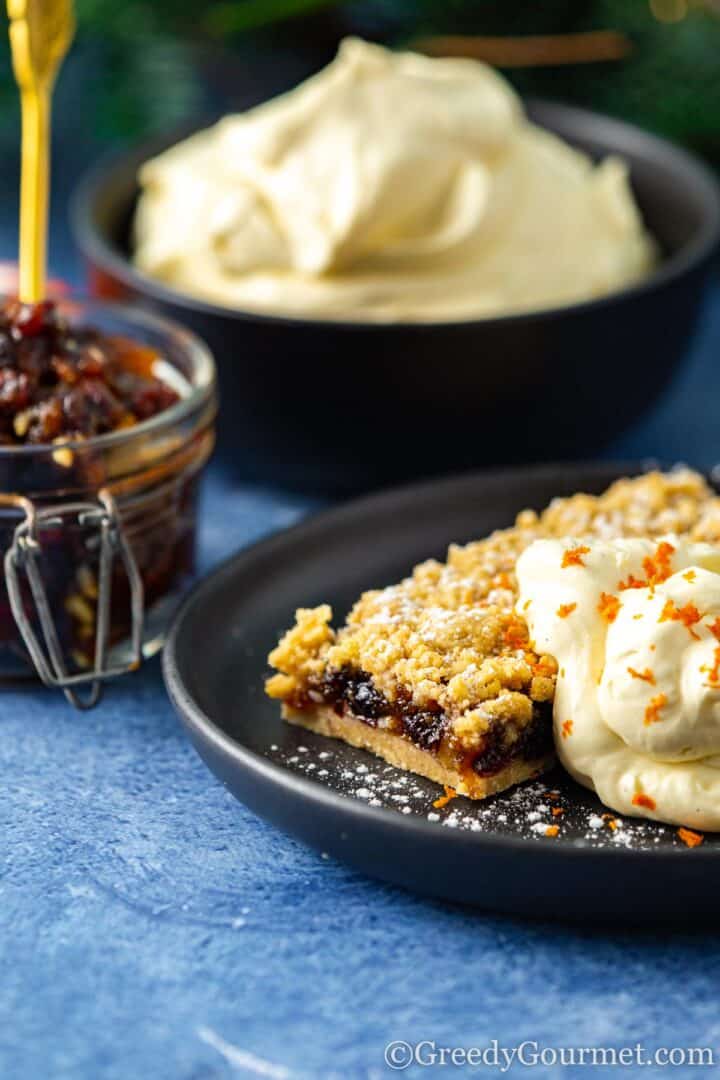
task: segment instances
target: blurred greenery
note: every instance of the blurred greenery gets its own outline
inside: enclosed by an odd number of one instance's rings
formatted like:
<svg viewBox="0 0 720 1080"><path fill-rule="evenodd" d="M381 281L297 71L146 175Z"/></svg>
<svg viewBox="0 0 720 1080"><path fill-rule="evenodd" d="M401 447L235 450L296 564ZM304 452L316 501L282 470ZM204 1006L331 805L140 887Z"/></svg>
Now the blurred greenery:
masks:
<svg viewBox="0 0 720 1080"><path fill-rule="evenodd" d="M690 145L720 165L720 5L717 0L510 0L225 0L194 4L177 0L77 0L78 38L62 76L59 101L65 109L65 128L77 127L80 101L83 123L100 140L132 136L168 127L199 114L246 106L292 84L328 60L341 36L350 32L395 45L408 44L414 37L441 34L515 35L605 29L624 31L632 43L631 55L622 61L506 71L520 91L579 102L625 117ZM0 82L0 130L16 131L17 109L5 37Z"/></svg>

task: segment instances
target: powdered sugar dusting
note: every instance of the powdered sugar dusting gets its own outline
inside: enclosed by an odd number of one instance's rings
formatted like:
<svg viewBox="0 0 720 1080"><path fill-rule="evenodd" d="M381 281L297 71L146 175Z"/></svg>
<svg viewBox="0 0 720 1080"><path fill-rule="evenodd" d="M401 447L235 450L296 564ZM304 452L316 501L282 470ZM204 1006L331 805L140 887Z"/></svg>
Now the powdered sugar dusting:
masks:
<svg viewBox="0 0 720 1080"><path fill-rule="evenodd" d="M285 747L272 746L268 755L275 761L348 797L405 817L419 817L438 828L458 829L488 835L523 838L540 843L569 843L576 847L650 849L662 844L684 847L675 828L640 819L623 818L606 810L593 796L576 785L559 770L546 778L520 785L487 800L476 802L459 796L438 807L433 804L443 796L442 788L422 778L402 771L362 752L320 738L310 746L297 746L290 731Z"/></svg>

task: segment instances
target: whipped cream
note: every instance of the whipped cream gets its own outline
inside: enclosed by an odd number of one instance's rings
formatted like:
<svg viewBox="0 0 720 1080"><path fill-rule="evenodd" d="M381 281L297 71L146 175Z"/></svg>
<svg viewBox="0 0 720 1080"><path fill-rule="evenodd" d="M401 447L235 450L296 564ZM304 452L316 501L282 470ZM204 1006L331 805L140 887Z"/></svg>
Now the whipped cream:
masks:
<svg viewBox="0 0 720 1080"><path fill-rule="evenodd" d="M473 60L428 58L347 39L331 65L293 91L241 115L229 116L144 165L140 172L141 194L135 222L137 266L177 289L228 306L289 315L377 320L448 320L486 316L589 299L621 287L649 272L656 250L644 229L621 161L612 157L599 165L526 119L520 101L507 82L489 67Z"/></svg>
<svg viewBox="0 0 720 1080"><path fill-rule="evenodd" d="M519 557L517 571L520 591L517 610L527 621L536 650L555 656L559 669L554 706L555 741L561 762L579 782L595 790L604 804L619 812L706 830L720 830L720 547L668 537L659 541L643 539L536 541Z"/></svg>

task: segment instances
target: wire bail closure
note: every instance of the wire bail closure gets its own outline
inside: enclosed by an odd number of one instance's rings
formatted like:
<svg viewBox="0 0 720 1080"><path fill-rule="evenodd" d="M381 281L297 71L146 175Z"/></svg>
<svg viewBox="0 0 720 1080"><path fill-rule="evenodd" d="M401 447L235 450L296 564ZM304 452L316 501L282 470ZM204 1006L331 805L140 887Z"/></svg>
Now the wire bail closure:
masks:
<svg viewBox="0 0 720 1080"><path fill-rule="evenodd" d="M38 509L31 500L19 495L0 495L0 506L8 506L22 511L24 517L15 529L12 542L4 557L6 584L13 616L42 682L48 686L62 688L69 703L82 710L90 709L100 700L104 681L138 668L141 662L144 614L144 588L132 551L123 533L114 499L108 490L104 488L98 492L97 503L85 501ZM40 567L42 527L60 527L66 517L73 517L79 526L98 525L100 536L97 611L93 669L86 672L68 674ZM131 628L131 660L125 665L105 667L110 623L113 560L117 555L122 561L130 588ZM22 586L23 571L29 585L45 645L45 651L34 630L23 601ZM80 696L75 688L89 684L87 696Z"/></svg>

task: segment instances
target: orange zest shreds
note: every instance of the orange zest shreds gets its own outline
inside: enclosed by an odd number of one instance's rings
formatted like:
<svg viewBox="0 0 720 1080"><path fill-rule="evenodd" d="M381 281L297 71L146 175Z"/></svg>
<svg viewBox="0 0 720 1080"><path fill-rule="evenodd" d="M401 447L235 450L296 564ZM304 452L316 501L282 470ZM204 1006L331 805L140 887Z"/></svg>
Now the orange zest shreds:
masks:
<svg viewBox="0 0 720 1080"><path fill-rule="evenodd" d="M555 825L547 825L545 832L545 836L553 838L558 836L559 832L559 826Z"/></svg>
<svg viewBox="0 0 720 1080"><path fill-rule="evenodd" d="M675 551L674 547L665 540L658 544L654 556L646 556L643 561L643 569L646 575L644 579L636 578L631 572L625 580L621 580L618 585L618 590L621 591L629 589L653 587L667 580L672 574L671 558Z"/></svg>
<svg viewBox="0 0 720 1080"><path fill-rule="evenodd" d="M598 612L608 623L612 623L616 618L619 611L622 605L620 601L616 596L602 592L597 608Z"/></svg>
<svg viewBox="0 0 720 1080"><path fill-rule="evenodd" d="M636 614L632 616L633 620L638 620L644 617L642 613L636 613Z"/></svg>
<svg viewBox="0 0 720 1080"><path fill-rule="evenodd" d="M644 720L644 724L648 726L653 723L659 722L660 718L659 714L661 709L667 704L667 697L663 692L652 698L645 711Z"/></svg>
<svg viewBox="0 0 720 1080"><path fill-rule="evenodd" d="M558 608L556 613L559 618L567 618L577 607L577 603L573 602L574 603L561 604Z"/></svg>
<svg viewBox="0 0 720 1080"><path fill-rule="evenodd" d="M690 602L678 609L672 600L668 599L665 604L659 619L660 623L667 621L677 621L683 623L694 638L698 639L699 635L692 630L692 626L699 622L702 616L695 605Z"/></svg>
<svg viewBox="0 0 720 1080"><path fill-rule="evenodd" d="M513 584L511 579L509 573L505 571L499 572L494 579L494 583L497 587L512 590L513 588Z"/></svg>
<svg viewBox="0 0 720 1080"><path fill-rule="evenodd" d="M514 649L522 649L526 647L528 643L527 631L523 623L519 622L511 622L506 628L503 635L504 644L509 648Z"/></svg>
<svg viewBox="0 0 720 1080"><path fill-rule="evenodd" d="M602 815L602 819L606 824L611 831L615 831L618 827L616 818L611 814L606 813Z"/></svg>
<svg viewBox="0 0 720 1080"><path fill-rule="evenodd" d="M632 677L646 682L653 686L657 684L653 673L648 667L642 673L630 666L626 669Z"/></svg>
<svg viewBox="0 0 720 1080"><path fill-rule="evenodd" d="M530 606L532 601L528 598L523 605L523 611L527 611L528 610Z"/></svg>
<svg viewBox="0 0 720 1080"><path fill-rule="evenodd" d="M644 588L648 586L647 580L635 578L633 574L629 574L628 578L624 581L621 580L618 584L618 590L620 591L637 588Z"/></svg>
<svg viewBox="0 0 720 1080"><path fill-rule="evenodd" d="M433 803L433 807L437 809L442 809L453 799L457 796L457 791L448 785L444 785L444 790L445 794L436 799Z"/></svg>
<svg viewBox="0 0 720 1080"><path fill-rule="evenodd" d="M545 793L545 798L549 801L557 801L560 797L560 792L553 790Z"/></svg>
<svg viewBox="0 0 720 1080"><path fill-rule="evenodd" d="M632 803L634 806L641 807L654 811L656 808L656 801L646 794L638 791L632 798Z"/></svg>
<svg viewBox="0 0 720 1080"><path fill-rule="evenodd" d="M563 816L565 812L563 808L558 806L553 806L551 809L551 813L553 817L559 817Z"/></svg>
<svg viewBox="0 0 720 1080"><path fill-rule="evenodd" d="M661 541L658 545L654 556L643 559L643 568L647 576L649 586L651 587L667 580L672 574L671 558L675 551L674 547L666 541Z"/></svg>
<svg viewBox="0 0 720 1080"><path fill-rule="evenodd" d="M683 578L690 583L694 582L696 578L696 571L692 569L689 569L681 575Z"/></svg>
<svg viewBox="0 0 720 1080"><path fill-rule="evenodd" d="M720 642L720 618L718 616L712 624L707 627L713 635Z"/></svg>
<svg viewBox="0 0 720 1080"><path fill-rule="evenodd" d="M582 556L590 552L589 546L579 545L564 552L561 564L561 568L567 568L571 566L585 566Z"/></svg>
<svg viewBox="0 0 720 1080"><path fill-rule="evenodd" d="M557 671L555 663L550 657L541 657L539 661L536 664L532 665L532 671L533 675L544 677L551 677L555 675Z"/></svg>
<svg viewBox="0 0 720 1080"><path fill-rule="evenodd" d="M680 827L677 831L679 837L687 847L693 848L702 844L704 839L704 835L684 827Z"/></svg>
<svg viewBox="0 0 720 1080"><path fill-rule="evenodd" d="M573 720L569 719L562 723L561 733L563 738L568 738L572 734L573 728Z"/></svg>
<svg viewBox="0 0 720 1080"><path fill-rule="evenodd" d="M709 668L702 666L700 670L708 674L708 687L715 689L720 689L720 646L714 649L714 660L713 667Z"/></svg>

